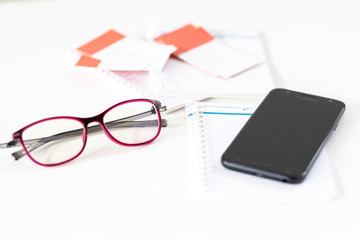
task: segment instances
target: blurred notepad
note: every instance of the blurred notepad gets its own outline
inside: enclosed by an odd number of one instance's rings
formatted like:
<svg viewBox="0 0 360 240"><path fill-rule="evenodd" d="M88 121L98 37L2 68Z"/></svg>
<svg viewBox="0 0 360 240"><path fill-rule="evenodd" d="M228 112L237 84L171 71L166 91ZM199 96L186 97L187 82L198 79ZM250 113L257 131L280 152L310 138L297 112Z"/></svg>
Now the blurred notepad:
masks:
<svg viewBox="0 0 360 240"><path fill-rule="evenodd" d="M159 81L159 93L163 95L189 95L215 97L254 97L265 96L274 86L266 61L263 47L260 35L256 30L227 30L207 29L206 30L214 39L209 38L207 43L187 51L178 53L178 49L174 54L178 57L170 57L162 72L160 72L151 81ZM207 70L212 65L215 71L220 66L230 66L228 71L224 71L230 73L223 76L233 76L228 78L216 76L208 71L204 70L203 65L198 65L199 61L207 65ZM161 36L174 29L156 27L151 31L150 35L154 37ZM234 75L233 69L237 69L242 62L241 57L247 65L245 64L240 72ZM208 62L204 61L204 56L209 50ZM222 57L215 57L217 52L221 53ZM228 49L234 49L233 54L226 54L232 51ZM218 63L218 67L213 65Z"/></svg>
<svg viewBox="0 0 360 240"><path fill-rule="evenodd" d="M246 105L240 106L224 104L192 102L186 106L188 133L188 183L190 195L195 199L200 201L221 202L279 202L283 203L290 202L319 202L328 201L335 197L337 192L325 152L322 151L307 178L300 184L292 184L284 183L226 169L222 165L220 161L222 154L235 137L254 111L257 106L253 105Z"/></svg>

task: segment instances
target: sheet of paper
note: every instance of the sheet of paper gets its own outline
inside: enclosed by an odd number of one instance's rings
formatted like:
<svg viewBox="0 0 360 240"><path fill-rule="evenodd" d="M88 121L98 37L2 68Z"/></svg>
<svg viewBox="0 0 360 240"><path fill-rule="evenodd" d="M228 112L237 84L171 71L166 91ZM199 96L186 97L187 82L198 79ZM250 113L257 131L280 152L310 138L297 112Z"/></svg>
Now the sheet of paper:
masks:
<svg viewBox="0 0 360 240"><path fill-rule="evenodd" d="M254 57L244 54L237 50L226 45L221 41L217 39L213 40L200 46L193 50L182 53L179 57L183 60L198 68L215 76L223 78L229 78L258 65L260 61Z"/></svg>

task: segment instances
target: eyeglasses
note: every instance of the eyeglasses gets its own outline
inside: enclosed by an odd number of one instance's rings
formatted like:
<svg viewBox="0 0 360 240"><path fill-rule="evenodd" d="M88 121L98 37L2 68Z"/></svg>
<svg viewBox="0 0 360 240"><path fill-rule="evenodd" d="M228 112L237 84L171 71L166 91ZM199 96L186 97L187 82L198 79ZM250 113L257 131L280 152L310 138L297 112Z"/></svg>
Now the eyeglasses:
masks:
<svg viewBox="0 0 360 240"><path fill-rule="evenodd" d="M167 121L161 118L160 112L166 111L166 107L161 105L159 101L144 99L136 99L126 101L116 104L98 115L88 118L69 117L67 116L47 118L33 123L19 130L13 134L13 140L7 143L0 144L0 148L21 147L22 145L22 150L17 151L12 154L16 160L26 155L33 161L38 164L44 166L54 166L66 163L74 159L80 155L84 149L87 141L88 134L99 132L103 130L108 138L118 144L125 146L137 146L146 144L156 139L160 133L161 127L167 127ZM97 122L100 125L87 126L93 122Z"/></svg>

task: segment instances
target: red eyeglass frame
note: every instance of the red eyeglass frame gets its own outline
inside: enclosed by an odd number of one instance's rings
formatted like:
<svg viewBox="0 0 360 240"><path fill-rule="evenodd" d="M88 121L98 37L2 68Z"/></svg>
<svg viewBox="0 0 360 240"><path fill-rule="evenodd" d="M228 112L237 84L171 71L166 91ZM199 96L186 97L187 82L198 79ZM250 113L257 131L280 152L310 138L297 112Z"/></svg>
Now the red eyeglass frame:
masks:
<svg viewBox="0 0 360 240"><path fill-rule="evenodd" d="M15 158L17 160L26 154L32 161L39 165L48 167L61 165L69 162L75 159L82 153L85 148L87 140L88 134L88 125L93 122L98 122L107 137L115 143L125 146L138 146L147 144L155 140L159 136L162 127L168 126L166 120L161 118L160 111L166 111L166 106L161 106L161 102L159 101L147 99L133 99L121 102L112 106L101 113L92 117L85 118L66 116L60 116L43 119L30 124L24 127L12 134L13 141L4 144L0 144L1 148L5 148L14 147L21 145L23 149L12 154ZM82 135L83 145L81 149L77 155L63 162L56 163L52 164L45 164L37 161L32 157L27 148L23 139L23 132L30 127L39 123L57 119L69 119L74 120L80 122L83 126L83 133ZM156 112L157 117L159 122L157 132L155 136L149 140L144 142L136 143L131 144L122 142L113 137L106 126L104 122L104 117L108 112L117 107L125 104L132 103L135 102L146 102L152 104Z"/></svg>

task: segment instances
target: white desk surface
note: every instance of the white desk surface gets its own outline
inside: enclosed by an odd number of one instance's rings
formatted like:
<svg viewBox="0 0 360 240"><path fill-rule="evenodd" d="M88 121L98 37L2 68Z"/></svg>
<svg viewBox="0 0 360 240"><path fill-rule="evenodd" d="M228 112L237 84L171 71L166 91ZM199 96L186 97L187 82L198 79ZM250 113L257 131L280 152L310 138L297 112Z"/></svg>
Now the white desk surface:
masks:
<svg viewBox="0 0 360 240"><path fill-rule="evenodd" d="M339 193L332 201L321 203L292 203L282 204L266 203L216 204L197 204L186 195L186 123L184 110L168 115L169 125L155 142L142 148L125 148L116 146L104 136L90 138L86 149L80 158L67 165L51 168L40 167L26 158L15 163L10 155L11 150L1 150L0 158L0 239L224 239L360 239L360 189L359 185L360 157L359 151L360 117L360 82L359 60L360 52L359 9L356 1L324 0L287 1L283 0L265 1L242 1L236 0L208 1L105 1L0 1L0 101L1 109L0 142L10 140L12 133L27 124L45 117L61 115L91 116L122 100L118 83L109 81L105 82L87 75L78 68L67 65L63 60L64 52L81 44L90 38L112 27L132 35L145 30L148 22L164 22L178 24L190 22L205 26L217 27L234 26L253 26L262 31L272 75L277 86L339 99L347 103L347 110L336 131L326 145L326 149ZM231 99L235 102L248 101L240 99Z"/></svg>

